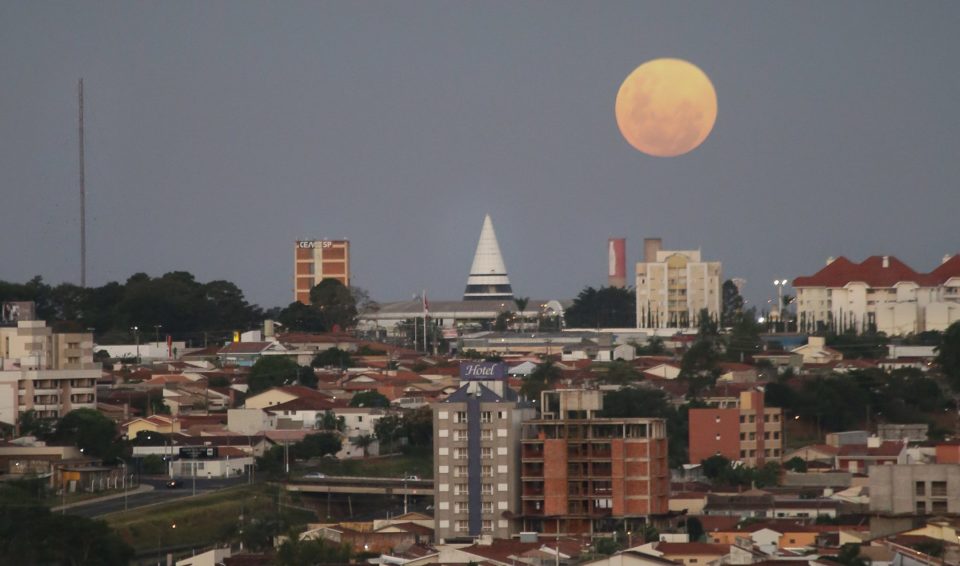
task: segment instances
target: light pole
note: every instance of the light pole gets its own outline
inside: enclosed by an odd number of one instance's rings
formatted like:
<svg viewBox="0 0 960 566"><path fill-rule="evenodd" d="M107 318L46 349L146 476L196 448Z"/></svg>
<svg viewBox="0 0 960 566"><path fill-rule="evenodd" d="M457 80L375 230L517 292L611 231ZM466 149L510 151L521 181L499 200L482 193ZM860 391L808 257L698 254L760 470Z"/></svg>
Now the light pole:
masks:
<svg viewBox="0 0 960 566"><path fill-rule="evenodd" d="M155 330L155 338L156 348L159 348L159 331L162 327L162 325L158 324L157 324L153 326Z"/></svg>
<svg viewBox="0 0 960 566"><path fill-rule="evenodd" d="M126 463L123 459L118 457L117 460L121 463L123 476L122 481L122 487L124 498L124 511L128 511L128 503L127 478L127 467Z"/></svg>
<svg viewBox="0 0 960 566"><path fill-rule="evenodd" d="M139 326L134 326L130 328L133 332L135 337L136 351L136 363L139 364L140 362L139 339Z"/></svg>
<svg viewBox="0 0 960 566"><path fill-rule="evenodd" d="M778 325L782 323L783 317L782 315L783 311L783 287L789 282L785 279L778 279L773 281L774 287L777 287L778 294L777 309L778 316L777 317L777 326L773 327L775 332Z"/></svg>

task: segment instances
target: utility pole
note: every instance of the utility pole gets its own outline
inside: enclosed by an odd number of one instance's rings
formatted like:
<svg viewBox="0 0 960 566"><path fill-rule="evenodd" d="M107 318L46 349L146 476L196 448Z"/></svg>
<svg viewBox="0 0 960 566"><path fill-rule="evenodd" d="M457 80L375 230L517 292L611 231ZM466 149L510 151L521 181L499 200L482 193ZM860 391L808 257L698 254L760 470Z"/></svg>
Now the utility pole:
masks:
<svg viewBox="0 0 960 566"><path fill-rule="evenodd" d="M85 168L84 145L84 110L83 87L83 79L81 78L78 85L79 115L79 126L78 130L79 138L79 177L80 199L80 224L81 268L80 287L86 288L86 248L85 193Z"/></svg>

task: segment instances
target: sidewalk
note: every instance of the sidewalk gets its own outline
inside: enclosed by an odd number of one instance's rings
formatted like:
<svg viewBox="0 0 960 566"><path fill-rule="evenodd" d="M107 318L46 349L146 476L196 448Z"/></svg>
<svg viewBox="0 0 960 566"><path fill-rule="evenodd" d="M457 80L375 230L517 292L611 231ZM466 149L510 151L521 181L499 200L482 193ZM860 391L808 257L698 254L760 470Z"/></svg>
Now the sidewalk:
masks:
<svg viewBox="0 0 960 566"><path fill-rule="evenodd" d="M51 512L55 512L101 502L119 498L123 498L125 494L122 492L114 493L102 497L87 499L61 506L51 507ZM153 491L154 487L150 485L141 485L126 492L127 496Z"/></svg>

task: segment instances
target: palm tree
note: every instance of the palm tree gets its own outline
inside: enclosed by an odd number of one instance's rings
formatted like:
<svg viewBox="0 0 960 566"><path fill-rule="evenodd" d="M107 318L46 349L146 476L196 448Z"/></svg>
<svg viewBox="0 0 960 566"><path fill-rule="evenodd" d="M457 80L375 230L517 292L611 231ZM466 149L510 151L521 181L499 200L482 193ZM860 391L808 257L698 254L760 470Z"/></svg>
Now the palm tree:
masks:
<svg viewBox="0 0 960 566"><path fill-rule="evenodd" d="M368 434L365 434L355 437L351 440L352 444L363 450L363 457L366 458L367 456L368 448L376 439L374 435Z"/></svg>

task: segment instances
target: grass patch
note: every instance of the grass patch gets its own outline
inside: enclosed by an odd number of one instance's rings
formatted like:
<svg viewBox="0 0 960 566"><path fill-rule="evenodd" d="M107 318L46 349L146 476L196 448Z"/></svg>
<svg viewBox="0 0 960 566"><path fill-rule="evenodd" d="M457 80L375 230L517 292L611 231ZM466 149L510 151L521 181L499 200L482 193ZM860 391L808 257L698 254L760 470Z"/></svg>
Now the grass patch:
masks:
<svg viewBox="0 0 960 566"><path fill-rule="evenodd" d="M323 459L318 465L310 466L311 471L318 471L333 476L338 476L400 478L409 475L415 475L423 479L429 479L433 477L433 458L432 447L415 447L408 449L407 453L399 455L361 459L339 460Z"/></svg>
<svg viewBox="0 0 960 566"><path fill-rule="evenodd" d="M139 552L162 547L188 545L205 546L217 542L233 541L237 538L242 514L246 525L253 517L275 517L279 514L291 524L304 524L315 519L315 514L299 509L291 509L282 504L278 510L277 497L280 492L277 486L258 484L251 486L239 486L226 489L210 494L182 499L147 509L115 513L104 517L109 525L125 540ZM287 497L283 495L282 503L288 503Z"/></svg>

